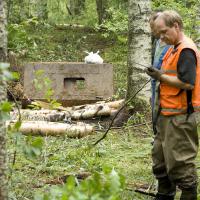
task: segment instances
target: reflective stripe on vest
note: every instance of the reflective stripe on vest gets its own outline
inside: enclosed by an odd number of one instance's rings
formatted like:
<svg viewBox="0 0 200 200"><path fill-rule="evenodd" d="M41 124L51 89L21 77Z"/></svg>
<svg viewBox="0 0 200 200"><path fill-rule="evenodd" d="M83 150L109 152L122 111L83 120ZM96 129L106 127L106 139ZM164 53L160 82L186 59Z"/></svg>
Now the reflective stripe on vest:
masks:
<svg viewBox="0 0 200 200"><path fill-rule="evenodd" d="M165 70L165 73L175 74L176 76L177 72L176 70L175 70Z"/></svg>
<svg viewBox="0 0 200 200"><path fill-rule="evenodd" d="M179 109L165 108L161 108L161 112L170 113L186 113L187 109Z"/></svg>

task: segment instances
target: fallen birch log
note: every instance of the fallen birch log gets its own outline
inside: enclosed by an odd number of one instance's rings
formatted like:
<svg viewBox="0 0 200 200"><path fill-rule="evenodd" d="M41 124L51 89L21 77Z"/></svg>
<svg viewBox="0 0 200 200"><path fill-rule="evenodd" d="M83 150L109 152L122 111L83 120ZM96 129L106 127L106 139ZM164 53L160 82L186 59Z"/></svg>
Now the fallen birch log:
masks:
<svg viewBox="0 0 200 200"><path fill-rule="evenodd" d="M99 104L100 105L96 104L98 105L88 105L83 109L72 111L71 112L71 118L74 119L78 120L79 119L88 119L92 118L96 116L110 116L111 112L111 110L107 105Z"/></svg>
<svg viewBox="0 0 200 200"><path fill-rule="evenodd" d="M75 106L72 107L72 110L78 110L86 108L88 106L95 106L100 104L101 105L106 105L110 108L113 109L117 109L122 108L120 107L124 104L125 100L123 99L119 100L118 100L110 102L103 101L99 101L94 104L87 104L83 105Z"/></svg>
<svg viewBox="0 0 200 200"><path fill-rule="evenodd" d="M125 101L126 100L122 99L120 100L119 100L111 102L107 102L104 104L108 105L111 109L118 109L122 107Z"/></svg>
<svg viewBox="0 0 200 200"><path fill-rule="evenodd" d="M88 107L101 105L105 105L109 106L109 108L113 109L117 109L122 108L120 107L124 104L125 100L123 99L114 101L110 102L102 101L97 102L94 104L86 104L77 106L69 107L58 106L55 110L64 111L71 111L80 110L84 109ZM33 107L35 106L36 108L49 110L52 109L52 105L50 103L42 101L37 100L33 101L32 101L30 105L28 106Z"/></svg>
<svg viewBox="0 0 200 200"><path fill-rule="evenodd" d="M49 136L60 136L65 135L69 137L70 138L81 138L85 136L90 135L94 132L94 128L91 125L80 122L79 122L76 124L68 124L52 122L40 121L23 121L19 130L22 134L28 135L32 135ZM8 122L6 127L14 125L13 124L13 122Z"/></svg>
<svg viewBox="0 0 200 200"><path fill-rule="evenodd" d="M71 114L67 112L60 112L56 110L35 110L21 109L20 112L21 116L21 120L32 121L50 121L55 122L62 121L66 118L64 117L69 117ZM17 120L19 115L18 110L15 110L10 113L11 120Z"/></svg>
<svg viewBox="0 0 200 200"><path fill-rule="evenodd" d="M21 116L21 120L34 121L40 121L38 120L45 121L50 121L55 122L62 121L66 118L70 118L73 120L85 119L89 119L98 116L110 116L111 112L111 110L108 105L98 104L96 105L87 105L84 109L67 111L47 110L35 110L21 109L20 112ZM17 110L10 112L11 120L17 120L19 114Z"/></svg>
<svg viewBox="0 0 200 200"><path fill-rule="evenodd" d="M96 32L95 28L87 26L76 24L57 24L55 25L58 30L81 30L89 32Z"/></svg>

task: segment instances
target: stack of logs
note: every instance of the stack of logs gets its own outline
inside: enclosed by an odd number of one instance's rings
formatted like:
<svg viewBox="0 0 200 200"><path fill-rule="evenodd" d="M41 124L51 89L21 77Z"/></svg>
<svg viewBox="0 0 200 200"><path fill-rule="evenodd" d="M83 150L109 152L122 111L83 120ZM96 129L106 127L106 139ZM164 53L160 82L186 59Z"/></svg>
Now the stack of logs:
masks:
<svg viewBox="0 0 200 200"><path fill-rule="evenodd" d="M106 102L102 101L94 104L88 104L79 106L71 107L66 108L61 106L56 110L52 110L48 109L48 104L43 102L37 101L37 106L41 107L41 110L35 110L23 109L19 110L15 110L10 113L11 119L7 124L7 126L11 126L20 118L22 122L21 126L19 131L24 134L38 135L45 136L50 135L54 136L61 135L66 135L72 138L80 138L94 133L94 126L81 122L72 123L72 119L78 121L78 120L91 119L100 116L110 116L117 112L121 107L124 103L124 99L112 102Z"/></svg>

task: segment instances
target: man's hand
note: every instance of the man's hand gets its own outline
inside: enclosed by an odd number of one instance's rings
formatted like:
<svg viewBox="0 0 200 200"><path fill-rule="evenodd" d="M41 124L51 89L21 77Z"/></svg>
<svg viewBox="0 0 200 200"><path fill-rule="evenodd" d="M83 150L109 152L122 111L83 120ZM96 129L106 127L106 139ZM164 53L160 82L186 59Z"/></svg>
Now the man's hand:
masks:
<svg viewBox="0 0 200 200"><path fill-rule="evenodd" d="M145 72L154 79L156 80L160 80L160 78L163 73L163 71L161 70L155 69L157 68L150 67L148 68L147 69L146 67Z"/></svg>

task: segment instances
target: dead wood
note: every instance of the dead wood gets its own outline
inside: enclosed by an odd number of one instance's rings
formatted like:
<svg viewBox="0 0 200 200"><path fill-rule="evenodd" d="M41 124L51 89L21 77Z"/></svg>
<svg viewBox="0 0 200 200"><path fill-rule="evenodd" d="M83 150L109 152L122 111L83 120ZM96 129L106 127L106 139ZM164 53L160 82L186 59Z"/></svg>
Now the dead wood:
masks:
<svg viewBox="0 0 200 200"><path fill-rule="evenodd" d="M146 191L143 189L135 189L134 191L139 193L153 197L156 197L156 194L152 192Z"/></svg>
<svg viewBox="0 0 200 200"><path fill-rule="evenodd" d="M89 119L98 116L110 116L111 112L111 110L107 105L99 104L96 104L92 105L88 105L84 107L84 109L77 110L73 110L70 108L64 110L66 111L50 110L46 110L48 109L42 110L35 110L21 109L20 111L21 115L21 119L24 120L35 121L33 120L40 121L38 120L46 121L50 121L55 122L62 121L66 118L70 118L73 120L85 119ZM11 120L16 120L18 117L18 113L17 111L13 111L9 114L11 115Z"/></svg>
<svg viewBox="0 0 200 200"><path fill-rule="evenodd" d="M107 105L103 104L95 104L93 105L88 105L83 108L85 109L76 110L71 112L71 118L74 119L78 120L79 119L87 119L92 118L96 116L110 116L111 110Z"/></svg>
<svg viewBox="0 0 200 200"><path fill-rule="evenodd" d="M88 106L91 105L100 105L98 104L103 105L101 104L106 105L112 109L116 109L116 110L120 108L124 103L126 101L123 99L119 99L121 100L112 101L108 102L104 101L99 101L94 104L87 104L83 105L75 106L72 107L73 110L78 110L83 109Z"/></svg>
<svg viewBox="0 0 200 200"><path fill-rule="evenodd" d="M114 109L118 109L122 107L125 101L126 100L122 99L120 100L109 102L104 103L109 106L109 107Z"/></svg>
<svg viewBox="0 0 200 200"><path fill-rule="evenodd" d="M66 107L59 106L56 110L52 110L50 109L51 107L50 103L45 102L41 101L33 101L31 104L43 109L42 110L38 110L22 109L20 111L21 116L21 120L32 121L49 121L54 122L65 121L65 119L80 120L92 119L96 117L105 116L111 116L111 117L117 113L119 108L122 104L124 100L117 100L119 101L109 102L103 102L105 101L98 102L94 104L88 104L79 106L71 107ZM19 116L19 110L17 111L15 110L10 113L11 119L12 120L17 120Z"/></svg>
<svg viewBox="0 0 200 200"><path fill-rule="evenodd" d="M55 185L62 184L66 183L68 178L71 176L72 176L76 177L79 182L82 182L80 181L84 180L90 176L91 176L91 173L89 172L78 172L77 174L71 173L66 174L62 176L53 178L45 181L41 184L33 186L35 188L40 188L44 186L46 184Z"/></svg>
<svg viewBox="0 0 200 200"><path fill-rule="evenodd" d="M54 26L59 30L77 30L89 32L96 32L95 28L91 27L78 24L58 24Z"/></svg>
<svg viewBox="0 0 200 200"><path fill-rule="evenodd" d="M71 115L66 112L60 112L56 110L34 110L22 109L20 110L21 116L21 120L32 121L50 121L54 122L63 121L66 116L70 116ZM15 110L10 113L11 119L11 120L15 120L18 119L19 112Z"/></svg>
<svg viewBox="0 0 200 200"><path fill-rule="evenodd" d="M112 109L113 110L118 110L124 103L124 99L119 100L114 101L110 102L102 101L97 102L94 104L87 104L76 106L70 107L66 107L60 106L55 109L62 111L67 111L71 110L75 111L76 110L80 110L85 109L85 108L94 106L95 107L101 105L105 105ZM30 103L30 106L35 106L41 109L51 109L51 107L52 107L50 103L42 101L36 100L35 100Z"/></svg>
<svg viewBox="0 0 200 200"><path fill-rule="evenodd" d="M125 107L123 109L115 119L113 123L113 126L116 127L121 127L125 124L126 124L128 120L131 116L131 114L130 114L128 109Z"/></svg>
<svg viewBox="0 0 200 200"><path fill-rule="evenodd" d="M16 97L14 98L18 100L22 98L23 98L24 95L23 88L22 84L20 82L16 82L12 81L8 83L7 88L7 92L8 98L9 100L13 100L13 96Z"/></svg>
<svg viewBox="0 0 200 200"><path fill-rule="evenodd" d="M58 136L65 135L71 138L80 138L88 135L93 134L94 130L93 126L80 122L79 122L76 124L68 124L52 122L40 121L23 121L19 130L22 134L28 135L32 135L49 136L49 135L54 136ZM8 122L7 124L7 128L10 124L12 126L13 123L12 122Z"/></svg>
<svg viewBox="0 0 200 200"><path fill-rule="evenodd" d="M67 180L70 176L74 176L80 181L81 181L89 177L90 175L91 177L91 173L89 172L79 172L81 173L74 174L70 173L60 177L57 177L51 180L46 181L45 184L62 184L67 182Z"/></svg>
<svg viewBox="0 0 200 200"><path fill-rule="evenodd" d="M156 195L154 191L150 191L151 185L144 183L146 184L142 183L129 183L128 182L127 187L126 189L132 191L140 193L146 195L153 197L157 196Z"/></svg>
<svg viewBox="0 0 200 200"><path fill-rule="evenodd" d="M109 131L112 126L115 119L118 115L128 104L129 103L133 100L140 91L152 80L150 79L140 88L138 88L140 89L136 91L133 96L129 97L131 98L129 99L125 102L124 103L124 104L118 111L112 119L108 128L100 139L99 139L92 145L95 146L104 139L107 135Z"/></svg>

